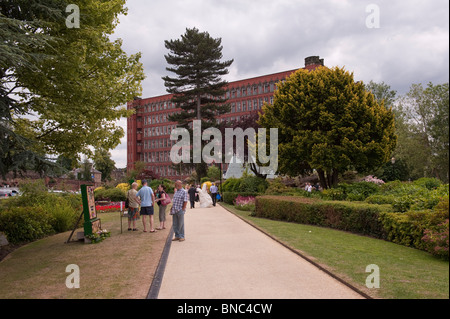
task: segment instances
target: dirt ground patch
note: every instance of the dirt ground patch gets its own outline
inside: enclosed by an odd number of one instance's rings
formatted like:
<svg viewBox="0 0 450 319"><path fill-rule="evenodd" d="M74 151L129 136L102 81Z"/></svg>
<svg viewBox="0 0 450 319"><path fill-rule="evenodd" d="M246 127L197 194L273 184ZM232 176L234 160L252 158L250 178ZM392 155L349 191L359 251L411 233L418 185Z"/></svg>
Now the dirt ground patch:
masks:
<svg viewBox="0 0 450 319"><path fill-rule="evenodd" d="M122 220L123 230L121 234L119 213L99 213L102 223L102 228L111 232L112 236L97 244L86 244L78 242L65 243L69 236L70 232L61 233L23 246L8 254L0 263L0 298L67 299L95 298L118 299L139 299L146 298L159 262L171 225L171 218L167 217L166 228L155 233L143 232L142 220L137 221L138 231L127 231L127 219ZM72 264L78 265L80 272L80 288L67 288L66 281L71 272L66 272L66 267ZM155 214L155 226L159 225L157 214Z"/></svg>

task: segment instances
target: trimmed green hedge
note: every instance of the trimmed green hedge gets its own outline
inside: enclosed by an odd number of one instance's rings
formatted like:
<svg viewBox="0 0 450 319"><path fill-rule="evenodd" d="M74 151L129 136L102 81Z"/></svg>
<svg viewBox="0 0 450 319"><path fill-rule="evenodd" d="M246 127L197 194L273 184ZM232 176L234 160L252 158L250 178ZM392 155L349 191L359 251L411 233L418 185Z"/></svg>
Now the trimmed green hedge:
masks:
<svg viewBox="0 0 450 319"><path fill-rule="evenodd" d="M391 205L381 205L356 202L325 201L315 198L292 197L281 196L257 196L254 216L277 220L328 227L388 240L398 244L429 251L433 253L429 243L424 240L424 235L429 231L436 230L444 224L448 226L449 213L448 206L448 197L442 199L436 210L409 211L405 213L393 212ZM447 245L442 248L447 250L448 259L448 239ZM448 238L448 228L446 234Z"/></svg>
<svg viewBox="0 0 450 319"><path fill-rule="evenodd" d="M256 203L255 216L284 221L322 226L373 236L379 238L383 238L384 234L383 227L379 220L380 213L389 208L385 206L358 203L323 201L318 199L310 198L275 196L257 196Z"/></svg>

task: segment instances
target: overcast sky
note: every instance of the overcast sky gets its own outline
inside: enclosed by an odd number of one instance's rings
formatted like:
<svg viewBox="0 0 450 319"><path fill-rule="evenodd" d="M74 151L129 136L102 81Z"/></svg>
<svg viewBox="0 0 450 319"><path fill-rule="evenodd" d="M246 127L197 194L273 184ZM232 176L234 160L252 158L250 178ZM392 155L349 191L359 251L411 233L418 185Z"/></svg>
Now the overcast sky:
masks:
<svg viewBox="0 0 450 319"><path fill-rule="evenodd" d="M316 55L324 59L324 64L329 67L338 66L354 73L355 80L384 82L401 95L407 92L412 83L426 83L441 84L449 81L449 0L444 0L285 0L127 0L128 15L120 17L119 23L112 38L122 38L123 48L129 55L141 51L146 78L143 82L143 98L166 94L162 76L168 75L164 55L168 53L164 46L164 40L177 39L189 28L197 27L201 31L207 31L213 38L222 38L224 60L235 59L225 79L231 81L304 67L304 57ZM118 168L126 167L126 136L121 145L110 152ZM126 131L126 120L119 121Z"/></svg>

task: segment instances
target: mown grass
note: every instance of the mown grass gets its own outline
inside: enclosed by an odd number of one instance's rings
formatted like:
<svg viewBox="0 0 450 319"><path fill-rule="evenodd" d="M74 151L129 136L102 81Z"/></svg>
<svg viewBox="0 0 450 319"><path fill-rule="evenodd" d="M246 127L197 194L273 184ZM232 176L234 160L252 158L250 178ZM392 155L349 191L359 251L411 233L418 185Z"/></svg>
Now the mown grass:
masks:
<svg viewBox="0 0 450 319"><path fill-rule="evenodd" d="M171 226L171 219L168 218L167 229L153 233L144 233L141 220L137 222L138 232L127 231L127 219L123 219L123 233L120 232L120 216L118 211L117 212L99 213L103 228L111 232L111 236L98 244L86 244L79 242L65 243L69 236L70 232L66 232L44 238L28 244L14 251L0 262L0 299L93 299L97 298L106 299L118 298L125 299L141 299L146 297L152 281ZM80 272L80 288L67 288L66 279L71 273L66 271L66 267L71 264L79 265ZM155 219L156 225L160 224L156 213Z"/></svg>
<svg viewBox="0 0 450 319"><path fill-rule="evenodd" d="M426 252L377 239L332 229L265 219L250 216L250 212L237 210L231 205L220 203L227 209L258 227L287 245L301 252L343 279L349 282L369 295L376 298L397 299L421 299L430 298L434 299L449 298L449 262L438 259ZM374 288L368 289L365 285L366 279L372 272L366 272L366 267L372 264L378 265L380 272L380 288Z"/></svg>

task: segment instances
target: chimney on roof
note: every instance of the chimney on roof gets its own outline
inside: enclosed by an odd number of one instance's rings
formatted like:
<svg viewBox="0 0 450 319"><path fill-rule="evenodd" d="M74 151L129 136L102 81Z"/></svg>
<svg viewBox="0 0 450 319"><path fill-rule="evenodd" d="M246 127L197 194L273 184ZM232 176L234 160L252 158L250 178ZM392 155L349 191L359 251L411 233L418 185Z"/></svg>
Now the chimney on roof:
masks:
<svg viewBox="0 0 450 319"><path fill-rule="evenodd" d="M312 65L319 65L323 66L324 64L324 59L320 59L320 57L318 56L310 56L305 58L305 68Z"/></svg>

